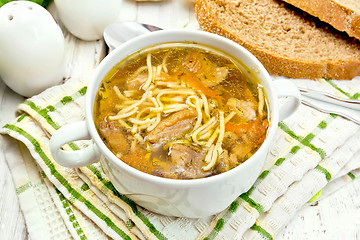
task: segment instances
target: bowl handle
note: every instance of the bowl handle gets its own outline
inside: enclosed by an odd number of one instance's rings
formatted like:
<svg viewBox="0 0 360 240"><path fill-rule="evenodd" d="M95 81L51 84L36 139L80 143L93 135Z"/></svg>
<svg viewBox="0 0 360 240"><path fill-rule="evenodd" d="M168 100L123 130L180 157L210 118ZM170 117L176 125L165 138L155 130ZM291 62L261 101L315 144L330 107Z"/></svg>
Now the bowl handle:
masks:
<svg viewBox="0 0 360 240"><path fill-rule="evenodd" d="M273 83L277 93L278 98L284 98L284 97L288 98L284 104L280 107L279 114L279 121L281 121L293 114L301 104L301 94L298 88L291 81L287 80L274 80Z"/></svg>
<svg viewBox="0 0 360 240"><path fill-rule="evenodd" d="M65 167L80 167L88 165L99 161L100 157L100 152L97 146L93 142L87 147L79 150L73 151L65 151L61 149L62 146L73 141L80 140L90 139L91 138L85 122L86 121L81 121L66 125L57 130L53 135L50 140L50 150L53 157L56 162Z"/></svg>

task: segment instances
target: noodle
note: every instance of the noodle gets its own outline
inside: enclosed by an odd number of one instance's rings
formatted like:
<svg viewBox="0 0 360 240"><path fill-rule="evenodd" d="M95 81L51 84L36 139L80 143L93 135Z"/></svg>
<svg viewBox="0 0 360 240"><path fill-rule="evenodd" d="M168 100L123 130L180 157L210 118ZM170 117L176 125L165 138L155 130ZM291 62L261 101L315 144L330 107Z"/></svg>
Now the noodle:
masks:
<svg viewBox="0 0 360 240"><path fill-rule="evenodd" d="M122 100L128 100L128 98L127 98L121 94L121 93L118 87L116 86L113 87L113 88L117 96Z"/></svg>
<svg viewBox="0 0 360 240"><path fill-rule="evenodd" d="M219 142L216 142L221 144L223 140L225 132L224 114L224 112L223 111L219 111L220 119L220 129L218 141Z"/></svg>
<svg viewBox="0 0 360 240"><path fill-rule="evenodd" d="M170 88L181 88L184 87L180 84L178 83L171 82L157 81L156 85L159 86L164 86Z"/></svg>
<svg viewBox="0 0 360 240"><path fill-rule="evenodd" d="M119 112L117 116L121 114L123 114L127 112L131 111L131 109L132 109L139 106L141 103L145 102L149 94L150 96L152 95L151 91L146 91L148 92L145 92L140 100L129 106L123 109Z"/></svg>
<svg viewBox="0 0 360 240"><path fill-rule="evenodd" d="M149 118L144 120L140 120L133 118L129 118L129 121L132 123L139 125L144 125L149 123L153 123L155 120L156 119L151 119Z"/></svg>
<svg viewBox="0 0 360 240"><path fill-rule="evenodd" d="M186 99L186 103L190 106L195 108L198 114L196 123L194 127L194 131L195 130L199 127L200 127L202 120L202 109L201 111L202 104L201 100L196 96L190 96ZM190 101L193 99L195 100L195 104L194 104Z"/></svg>
<svg viewBox="0 0 360 240"><path fill-rule="evenodd" d="M132 110L122 114L120 114L113 116L109 116L109 120L116 120L128 117L136 113L138 109L138 107L134 107Z"/></svg>
<svg viewBox="0 0 360 240"><path fill-rule="evenodd" d="M140 119L140 118L145 112L149 111L150 112L151 111L151 107L147 107L143 109L137 113L136 118L136 119Z"/></svg>
<svg viewBox="0 0 360 240"><path fill-rule="evenodd" d="M156 76L159 76L161 74L162 66L163 65L159 65L156 69L157 71L156 72Z"/></svg>
<svg viewBox="0 0 360 240"><path fill-rule="evenodd" d="M171 141L167 143L164 145L164 149L168 149L174 145L177 144L191 145L191 141L184 139L181 139L177 140Z"/></svg>
<svg viewBox="0 0 360 240"><path fill-rule="evenodd" d="M233 111L224 119L224 123L226 123L232 119L236 114L236 113L237 112Z"/></svg>
<svg viewBox="0 0 360 240"><path fill-rule="evenodd" d="M163 68L165 73L168 73L168 70L166 64L167 60L169 56L170 52L169 52L166 54L165 55L162 62L162 68Z"/></svg>
<svg viewBox="0 0 360 240"><path fill-rule="evenodd" d="M167 114L170 113L180 111L188 108L188 105L186 104L173 104L166 106L163 111L163 112Z"/></svg>
<svg viewBox="0 0 360 240"><path fill-rule="evenodd" d="M208 165L202 168L204 169L202 170L207 171L214 167L215 164L222 151L222 150L221 146L223 141L225 130L224 117L224 113L223 111L219 111L220 119L219 134L217 142L212 152L212 155L211 160L208 164ZM212 144L211 146L213 146Z"/></svg>
<svg viewBox="0 0 360 240"><path fill-rule="evenodd" d="M164 102L169 102L180 103L184 102L184 98L183 96L179 96L169 97L171 98L165 97L163 95L162 100Z"/></svg>
<svg viewBox="0 0 360 240"><path fill-rule="evenodd" d="M208 162L208 166L210 163L212 158L214 147L214 145L211 145L208 151L204 160L207 164ZM204 168L203 169L204 171Z"/></svg>
<svg viewBox="0 0 360 240"><path fill-rule="evenodd" d="M127 90L122 92L124 93L124 94L126 98L132 97L138 93L138 91L136 90Z"/></svg>
<svg viewBox="0 0 360 240"><path fill-rule="evenodd" d="M209 117L210 117L209 105L208 101L206 97L203 93L200 93L202 99L204 104L203 103L204 107L204 111L206 116Z"/></svg>
<svg viewBox="0 0 360 240"><path fill-rule="evenodd" d="M148 133L149 132L151 131L160 123L161 119L161 114L159 111L156 116L156 121L151 125L147 128ZM155 97L151 97L150 99L153 103L155 107L155 108L153 108L149 111L154 112L152 111L156 108L162 108L161 109L164 107L160 107L159 103L156 101Z"/></svg>
<svg viewBox="0 0 360 240"><path fill-rule="evenodd" d="M134 124L133 125L131 129L131 133L134 134L138 131L138 125Z"/></svg>
<svg viewBox="0 0 360 240"><path fill-rule="evenodd" d="M217 123L217 118L214 117L208 121L204 126L203 124L204 128L199 132L200 135L204 135L207 132L212 132L210 131Z"/></svg>
<svg viewBox="0 0 360 240"><path fill-rule="evenodd" d="M160 122L161 120L161 115L162 114L158 113L156 119L154 123L148 127L147 126L147 131L149 132L153 130Z"/></svg>
<svg viewBox="0 0 360 240"><path fill-rule="evenodd" d="M160 98L163 95L168 94L185 95L195 95L195 92L193 90L189 89L170 90L168 89L161 89L163 90L154 91L154 94L158 94L156 95Z"/></svg>
<svg viewBox="0 0 360 240"><path fill-rule="evenodd" d="M260 116L264 115L263 114L264 102L264 96L263 92L261 88L258 88L258 95L259 99L258 110Z"/></svg>
<svg viewBox="0 0 360 240"><path fill-rule="evenodd" d="M200 135L198 138L199 140L203 140L207 139L211 137L212 133L211 131L209 131L205 132L205 133Z"/></svg>
<svg viewBox="0 0 360 240"><path fill-rule="evenodd" d="M136 133L134 136L135 139L142 143L144 143L145 142L143 138L140 134Z"/></svg>
<svg viewBox="0 0 360 240"><path fill-rule="evenodd" d="M121 125L127 129L131 129L131 127L124 121L120 119L118 119L118 121Z"/></svg>
<svg viewBox="0 0 360 240"><path fill-rule="evenodd" d="M148 71L148 78L144 85L142 85L142 89L147 90L151 83L153 76L152 66L151 61L151 55L150 52L147 56L147 61L146 59Z"/></svg>
<svg viewBox="0 0 360 240"><path fill-rule="evenodd" d="M216 139L218 136L219 132L219 128L218 126L211 136L205 146L208 147L210 147Z"/></svg>
<svg viewBox="0 0 360 240"><path fill-rule="evenodd" d="M200 144L200 143L197 139L198 134L203 131L207 130L208 131L206 132L211 134L212 133L208 130L216 124L216 118L214 117L212 118L205 124L197 129L193 131L192 136L193 141L198 144ZM201 137L202 136L198 137L201 138Z"/></svg>
<svg viewBox="0 0 360 240"><path fill-rule="evenodd" d="M139 67L134 73L131 77L130 79L134 79L136 77L142 72L148 69L148 67L146 66L141 66L143 67Z"/></svg>

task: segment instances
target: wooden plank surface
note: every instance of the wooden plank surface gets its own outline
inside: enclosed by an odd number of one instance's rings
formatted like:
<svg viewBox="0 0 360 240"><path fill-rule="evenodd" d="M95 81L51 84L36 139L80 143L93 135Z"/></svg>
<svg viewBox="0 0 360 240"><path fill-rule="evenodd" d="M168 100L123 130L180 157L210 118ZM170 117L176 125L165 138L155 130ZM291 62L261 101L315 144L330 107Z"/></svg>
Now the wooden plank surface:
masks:
<svg viewBox="0 0 360 240"><path fill-rule="evenodd" d="M344 187L327 198L312 205L303 208L284 229L277 239L360 239L360 179L356 179ZM164 2L158 3L151 2L139 3L124 0L122 9L119 15L119 21L135 21L144 22L166 28L181 28L195 23L192 4L184 0L169 0ZM0 235L0 239L7 239L22 240L28 238L24 218L21 213L16 194L4 154L9 140L6 136L0 136ZM15 117L15 110L17 105L25 99L12 91L0 80L0 124L3 125ZM82 44L82 40L77 43ZM70 68L66 72L71 72Z"/></svg>

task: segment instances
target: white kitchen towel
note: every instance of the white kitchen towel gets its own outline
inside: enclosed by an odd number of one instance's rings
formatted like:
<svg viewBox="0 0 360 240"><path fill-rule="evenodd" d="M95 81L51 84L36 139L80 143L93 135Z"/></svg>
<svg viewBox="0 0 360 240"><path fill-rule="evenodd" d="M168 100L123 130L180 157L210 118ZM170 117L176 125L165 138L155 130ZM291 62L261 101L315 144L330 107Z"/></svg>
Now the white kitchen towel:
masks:
<svg viewBox="0 0 360 240"><path fill-rule="evenodd" d="M279 124L276 140L271 149L262 172L253 187L233 202L225 212L203 219L187 219L162 216L146 211L124 196L120 195L106 177L98 164L76 169L65 168L54 162L49 151L49 136L63 125L84 119L83 107L87 81L92 72L70 78L65 84L50 89L39 95L27 100L19 106L21 114L15 121L4 126L0 131L24 142L41 171L26 157L23 164L13 164L14 158L9 162L13 175L19 190L26 199L34 199L44 204L34 210L32 201L22 202L22 209L27 220L28 209L32 210L30 215L46 214L48 219L61 218L68 231L75 238L92 238L93 234L83 229L89 229L86 223L77 220L79 214L64 214L67 208L60 202L65 199L73 212L78 210L99 227L104 234L113 238L186 239L204 238L213 239L262 238L273 238L291 218L313 195L331 185L333 179L340 179L344 176L355 178L358 174L359 164L360 137L359 126L336 115L322 113L310 108L303 106L292 116ZM337 81L320 81L309 84L309 80L293 80L296 84L311 88L332 88L335 92L345 92L338 85ZM349 82L351 92L346 92L349 96L356 96L360 89L360 83L358 79ZM80 149L82 145L71 144L68 149L73 150ZM28 177L23 180L16 180L21 176L27 176L20 171L27 172ZM73 218L80 227L71 229L74 224ZM30 230L32 223L39 223L30 219L28 223ZM50 189L46 194L40 187ZM46 209L51 209L55 212L46 213ZM31 192L26 191L28 186L32 188ZM39 200L39 196L47 200ZM34 194L40 191L44 194ZM61 225L61 220L55 222ZM34 234L41 232L34 230ZM24 194L34 195L30 197Z"/></svg>

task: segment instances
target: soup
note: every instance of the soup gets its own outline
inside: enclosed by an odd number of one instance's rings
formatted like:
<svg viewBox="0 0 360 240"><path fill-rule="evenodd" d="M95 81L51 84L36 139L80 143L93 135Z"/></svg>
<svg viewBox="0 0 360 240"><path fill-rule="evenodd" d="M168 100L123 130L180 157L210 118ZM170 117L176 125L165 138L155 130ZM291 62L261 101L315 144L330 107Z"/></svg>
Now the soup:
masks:
<svg viewBox="0 0 360 240"><path fill-rule="evenodd" d="M95 125L99 134L109 149L123 162L143 172L157 176L175 179L193 179L207 177L225 172L241 164L254 154L264 141L269 123L266 97L262 86L252 74L238 61L218 50L194 43L168 43L154 46L131 55L114 67L102 82L96 96L94 112Z"/></svg>

